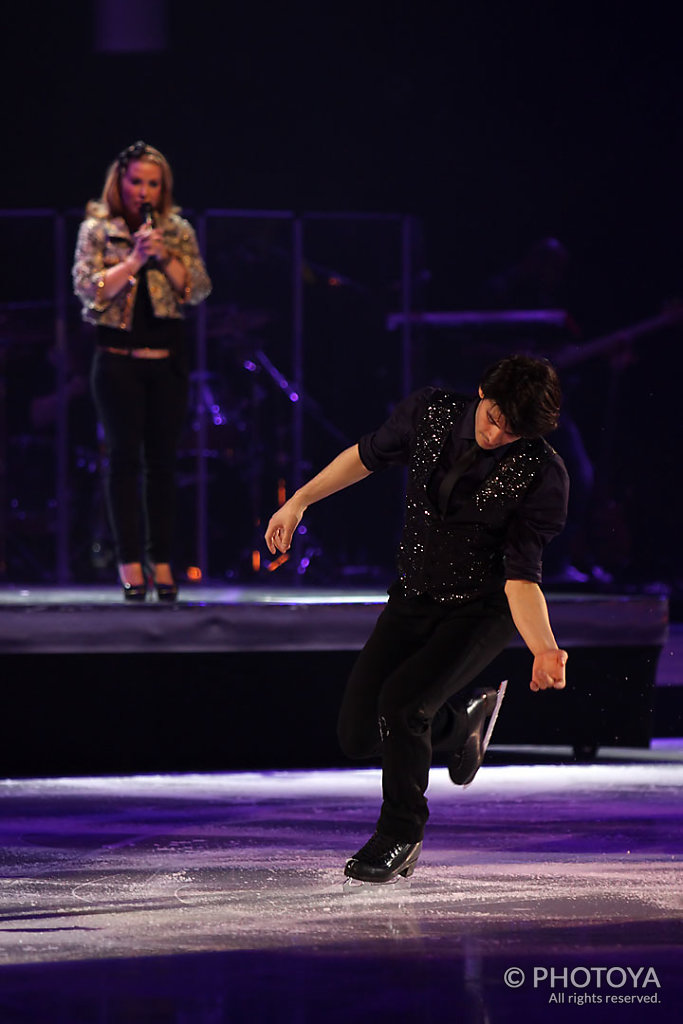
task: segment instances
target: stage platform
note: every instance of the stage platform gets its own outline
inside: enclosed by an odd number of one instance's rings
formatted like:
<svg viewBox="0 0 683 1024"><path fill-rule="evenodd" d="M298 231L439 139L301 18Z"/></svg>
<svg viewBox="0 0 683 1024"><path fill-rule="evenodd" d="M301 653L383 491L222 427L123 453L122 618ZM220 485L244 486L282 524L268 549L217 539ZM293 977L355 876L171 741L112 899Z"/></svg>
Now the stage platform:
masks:
<svg viewBox="0 0 683 1024"><path fill-rule="evenodd" d="M16 776L149 771L201 771L344 766L335 735L336 715L345 680L387 597L379 590L250 586L185 586L175 607L151 600L140 606L125 604L117 587L0 587L0 638L6 695L1 729L3 774ZM578 759L590 760L601 747L648 747L654 736L683 736L683 670L679 681L673 665L681 665L681 652L671 648L667 598L657 594L548 593L551 620L559 641L569 651L568 690L533 694L528 689L531 656L518 639L486 670L482 682L511 681L495 735L495 744L569 746ZM661 662L666 665L667 685L657 685Z"/></svg>
<svg viewBox="0 0 683 1024"><path fill-rule="evenodd" d="M169 653L360 650L386 600L386 593L375 589L343 589L312 587L275 588L257 584L241 586L185 585L176 604L164 604L150 598L142 604L124 602L119 587L87 585L74 586L6 585L0 588L0 642L5 653ZM662 595L637 594L547 593L553 628L564 647L623 647L661 646L666 640L668 625L668 600ZM520 639L513 646L523 646Z"/></svg>

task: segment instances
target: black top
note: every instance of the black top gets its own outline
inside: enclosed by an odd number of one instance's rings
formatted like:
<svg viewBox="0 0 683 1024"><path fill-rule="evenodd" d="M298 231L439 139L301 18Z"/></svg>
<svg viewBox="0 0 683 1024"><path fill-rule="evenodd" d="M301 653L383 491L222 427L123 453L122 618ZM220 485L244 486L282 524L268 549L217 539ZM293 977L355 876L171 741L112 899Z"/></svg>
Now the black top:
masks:
<svg viewBox="0 0 683 1024"><path fill-rule="evenodd" d="M185 323L181 319L155 316L149 293L147 274L147 267L143 266L140 270L131 331L127 332L102 324L97 325L98 342L102 345L132 350L144 348L157 349L168 349L175 355L179 355L183 345L185 334Z"/></svg>
<svg viewBox="0 0 683 1024"><path fill-rule="evenodd" d="M551 457L542 462L534 479L520 500L506 530L503 546L505 578L541 582L543 547L563 528L566 517L569 483L565 466L558 454L553 452ZM407 465L413 450L418 425L436 389L427 387L413 393L397 405L388 419L377 430L362 437L359 443L360 458L368 470L376 471L391 465ZM427 482L427 495L436 507L440 484L446 473L471 445L475 439L475 414L478 403L477 399L469 401L464 413L454 424L443 446L437 463ZM448 515L453 515L465 504L502 460L516 452L523 442L516 441L491 450L481 450L481 454L457 482L450 500Z"/></svg>

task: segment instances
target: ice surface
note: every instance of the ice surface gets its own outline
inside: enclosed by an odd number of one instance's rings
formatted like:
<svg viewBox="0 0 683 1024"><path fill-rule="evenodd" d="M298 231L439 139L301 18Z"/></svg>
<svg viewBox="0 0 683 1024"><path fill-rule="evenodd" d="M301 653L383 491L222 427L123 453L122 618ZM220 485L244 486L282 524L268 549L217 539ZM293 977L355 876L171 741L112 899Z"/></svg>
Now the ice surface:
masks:
<svg viewBox="0 0 683 1024"><path fill-rule="evenodd" d="M683 934L681 763L485 766L466 793L451 784L445 769L433 769L429 792L431 816L420 861L408 885L344 887L343 863L372 832L379 805L380 776L377 770L280 772L3 781L0 785L0 981L15 994L26 976L10 969L22 965L42 965L41 984L32 983L36 999L64 975L44 972L47 965L80 965L79 982L85 994L94 963L107 964L107 979L120 972L114 1002L135 976L139 999L149 992L132 967L137 958L173 958L187 972L187 954L227 955L210 982L222 992L230 976L233 994L261 984L267 970L273 987L319 1013L317 983L299 984L288 958L310 964L355 963L349 983L362 1002L351 1012L348 991L340 1003L350 1021L363 1020L369 992L388 983L405 1009L407 978L419 988L438 962L466 1006L497 1008L495 1017L460 1016L466 1020L508 1020L512 995L501 979L508 965L652 964L662 972L660 995L674 1005L683 992L678 968ZM526 1014L548 1009L548 992L513 993ZM432 988L411 1020L438 1004ZM619 1021L640 1020L632 1007L621 1005ZM386 981L387 963L403 965ZM375 963L376 973L353 985Z"/></svg>

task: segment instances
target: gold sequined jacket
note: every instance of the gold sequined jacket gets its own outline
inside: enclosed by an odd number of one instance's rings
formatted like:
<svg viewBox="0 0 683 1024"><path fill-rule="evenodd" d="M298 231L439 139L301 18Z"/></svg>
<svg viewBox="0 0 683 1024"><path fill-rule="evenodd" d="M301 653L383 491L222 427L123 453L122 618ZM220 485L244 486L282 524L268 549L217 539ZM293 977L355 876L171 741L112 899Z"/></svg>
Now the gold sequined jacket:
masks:
<svg viewBox="0 0 683 1024"><path fill-rule="evenodd" d="M134 241L123 217L109 217L102 208L102 212L85 218L79 229L72 275L75 292L83 305L82 314L84 320L127 331L131 331L138 284L137 276L131 276L120 292L108 299L101 298L105 272L111 267L125 260L131 253ZM155 316L162 318L183 319L183 304L195 305L204 300L211 292L211 283L198 248L195 232L189 222L174 212L158 219L157 226L163 231L163 240L168 252L182 262L186 270L187 282L184 295L179 296L161 269L149 265L147 275L150 298Z"/></svg>

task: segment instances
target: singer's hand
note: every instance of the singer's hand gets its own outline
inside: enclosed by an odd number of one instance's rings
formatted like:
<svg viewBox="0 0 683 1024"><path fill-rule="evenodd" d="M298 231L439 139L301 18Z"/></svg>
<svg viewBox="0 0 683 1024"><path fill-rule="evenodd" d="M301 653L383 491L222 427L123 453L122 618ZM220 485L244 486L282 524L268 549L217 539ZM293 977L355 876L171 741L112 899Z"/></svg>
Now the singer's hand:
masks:
<svg viewBox="0 0 683 1024"><path fill-rule="evenodd" d="M160 264L166 261L168 257L168 252L164 243L162 231L157 228L152 230L149 237L151 249L151 254Z"/></svg>
<svg viewBox="0 0 683 1024"><path fill-rule="evenodd" d="M157 251L161 242L161 234L159 230L154 228L144 223L133 236L134 242L134 247L131 256L134 261L141 267L152 258L157 258Z"/></svg>
<svg viewBox="0 0 683 1024"><path fill-rule="evenodd" d="M142 240L142 248L146 255L146 259L155 259L160 265L167 261L169 255L163 240L163 234L160 228L155 228L148 224L144 224L135 235L136 243L139 235Z"/></svg>

